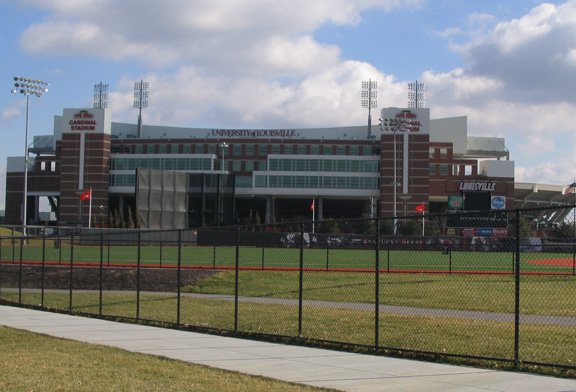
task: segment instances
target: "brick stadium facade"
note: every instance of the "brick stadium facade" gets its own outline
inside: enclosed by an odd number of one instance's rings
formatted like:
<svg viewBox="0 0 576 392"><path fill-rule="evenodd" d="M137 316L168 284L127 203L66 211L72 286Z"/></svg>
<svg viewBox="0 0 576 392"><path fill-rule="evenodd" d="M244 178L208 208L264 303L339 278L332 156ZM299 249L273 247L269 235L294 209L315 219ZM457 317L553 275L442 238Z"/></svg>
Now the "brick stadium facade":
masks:
<svg viewBox="0 0 576 392"><path fill-rule="evenodd" d="M112 123L107 109L65 109L63 115L55 118L54 134L42 137L30 151L36 155L33 167L29 169L29 224L39 224L38 199L47 197L57 218L50 224L86 226L89 204L80 201L79 194L92 188L92 213L94 225L107 227L111 214L137 215L137 196L136 168L184 171L195 178L202 175L203 189L208 189L210 181L219 181L220 175L234 176L233 205L222 207L209 191L198 197L190 191L188 206L191 214L185 226L236 223L268 223L311 218L310 203L315 200L314 219L345 218L368 216L391 216L394 208L393 190L394 168L396 162L397 214L413 214L416 206L424 205L426 211L439 212L447 210L453 200L480 200L484 208L491 208L489 200L500 199L498 208L514 207L514 165L501 138L468 137L465 117L430 120L428 109L387 108L382 110L382 119L409 116L419 127L396 132L382 132L376 125L368 133L365 126L303 129L216 129L145 126L140 136L136 124ZM6 193L6 224L21 224L23 158L9 158ZM222 213L220 208L230 208L230 214ZM490 183L490 189L481 188L484 183ZM473 197L473 193L483 193L482 197ZM228 216L226 222L217 217Z"/></svg>

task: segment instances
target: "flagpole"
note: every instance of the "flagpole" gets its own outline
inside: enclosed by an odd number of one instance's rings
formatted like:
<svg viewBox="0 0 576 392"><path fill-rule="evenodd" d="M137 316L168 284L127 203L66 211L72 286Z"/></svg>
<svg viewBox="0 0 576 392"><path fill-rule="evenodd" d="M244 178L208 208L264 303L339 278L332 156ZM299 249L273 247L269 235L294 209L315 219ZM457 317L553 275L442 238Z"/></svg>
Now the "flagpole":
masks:
<svg viewBox="0 0 576 392"><path fill-rule="evenodd" d="M91 223L92 205L92 187L90 187L89 190L89 217L88 228L91 228Z"/></svg>
<svg viewBox="0 0 576 392"><path fill-rule="evenodd" d="M311 210L312 214L312 234L314 234L315 230L315 221L314 223L315 217L315 201L313 198L312 202L312 206Z"/></svg>
<svg viewBox="0 0 576 392"><path fill-rule="evenodd" d="M425 216L425 212L426 211L422 210L422 236L426 235L425 234L425 219L424 214Z"/></svg>

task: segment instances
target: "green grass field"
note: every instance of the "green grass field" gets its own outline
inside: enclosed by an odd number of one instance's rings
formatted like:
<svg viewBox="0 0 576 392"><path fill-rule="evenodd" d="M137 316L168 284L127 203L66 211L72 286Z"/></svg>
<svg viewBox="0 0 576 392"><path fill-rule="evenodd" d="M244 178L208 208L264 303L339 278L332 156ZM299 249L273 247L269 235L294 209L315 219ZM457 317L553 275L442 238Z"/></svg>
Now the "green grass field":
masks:
<svg viewBox="0 0 576 392"><path fill-rule="evenodd" d="M133 353L119 349L71 341L4 327L0 327L0 354L3 359L0 381L0 390L5 391L187 391L299 391L327 391L329 390L298 385L216 369L155 356Z"/></svg>
<svg viewBox="0 0 576 392"><path fill-rule="evenodd" d="M174 246L142 246L139 253L136 246L83 246L76 245L72 248L64 241L58 249L47 242L44 248L39 240L21 247L19 240L12 244L3 239L1 246L0 260L5 263L19 262L21 257L24 262L42 262L62 264L69 264L72 259L75 264L99 264L102 259L104 265L130 264L135 265L139 258L142 265L177 266L178 248ZM457 271L480 272L513 272L515 252L483 252L453 251L446 254L437 250L388 250L384 249L379 252L380 269L388 271ZM361 270L374 269L376 264L376 251L371 249L307 249L303 253L304 267L308 269L357 269ZM239 265L243 267L268 269L289 268L298 268L300 261L300 248L274 248L240 247L239 252ZM520 254L521 272L540 273L557 273L570 274L576 270L576 255L572 253L558 253L537 252ZM236 261L236 247L216 247L182 246L181 251L181 260L183 267L193 266L229 268L234 266Z"/></svg>

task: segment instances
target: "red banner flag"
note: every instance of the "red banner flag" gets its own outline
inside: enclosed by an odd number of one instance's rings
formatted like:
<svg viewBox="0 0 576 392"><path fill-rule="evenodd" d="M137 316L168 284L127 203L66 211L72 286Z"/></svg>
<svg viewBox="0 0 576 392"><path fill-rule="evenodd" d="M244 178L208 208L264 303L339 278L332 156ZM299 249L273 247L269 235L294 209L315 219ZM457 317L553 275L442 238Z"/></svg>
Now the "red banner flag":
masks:
<svg viewBox="0 0 576 392"><path fill-rule="evenodd" d="M420 212L424 212L425 210L425 204L420 204L415 207L415 211Z"/></svg>
<svg viewBox="0 0 576 392"><path fill-rule="evenodd" d="M310 206L310 210L313 211L315 210L315 202L313 198L311 205Z"/></svg>
<svg viewBox="0 0 576 392"><path fill-rule="evenodd" d="M84 192L80 195L80 200L82 201L86 200L90 200L91 198L91 190L88 190Z"/></svg>

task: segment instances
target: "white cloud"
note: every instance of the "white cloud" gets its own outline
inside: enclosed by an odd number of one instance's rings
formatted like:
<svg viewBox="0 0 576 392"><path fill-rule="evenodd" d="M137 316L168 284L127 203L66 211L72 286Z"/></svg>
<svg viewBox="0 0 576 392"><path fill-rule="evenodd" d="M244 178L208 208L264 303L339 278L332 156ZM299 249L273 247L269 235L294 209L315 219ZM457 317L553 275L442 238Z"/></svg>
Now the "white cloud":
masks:
<svg viewBox="0 0 576 392"><path fill-rule="evenodd" d="M18 117L21 115L21 110L16 106L8 106L10 107L6 107L2 113L2 120L7 120Z"/></svg>
<svg viewBox="0 0 576 392"><path fill-rule="evenodd" d="M379 107L398 106L406 101L405 83L367 63L342 58L340 48L318 42L313 37L316 28L328 24L352 26L361 22L363 13L376 8L388 11L400 7L419 7L421 0L243 0L174 0L162 3L148 0L26 0L49 10L49 17L28 29L21 38L22 47L31 53L91 56L132 62L153 70L143 77L151 84L150 105L144 115L144 122L153 124L190 125L218 124L223 127L307 127L364 124L368 113L359 106L359 82L370 78L380 83ZM519 18L495 24L496 18L489 14L473 14L458 27L446 29L440 33L467 62L461 67L441 72L425 71L420 79L427 83L428 101L433 117L468 115L469 135L502 136L515 143L511 150L513 158L525 163L516 167L519 181L565 182L567 167L575 167L576 161L563 148L567 140L576 146L572 124L576 106L576 90L570 87L576 77L576 0L559 5L541 4ZM115 121L135 121L136 111L131 107L133 78L128 74L116 84L117 90L109 95ZM3 117L16 114L5 110Z"/></svg>

